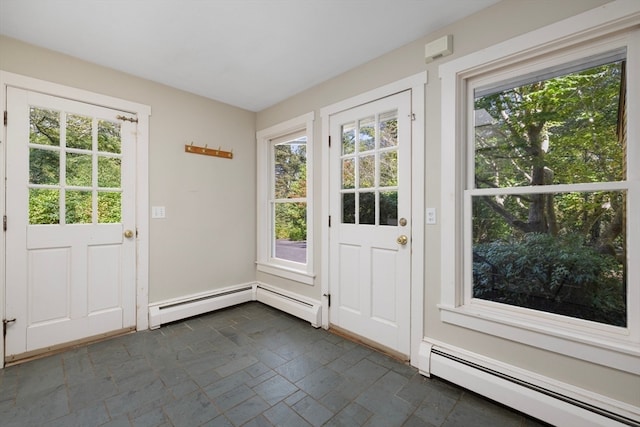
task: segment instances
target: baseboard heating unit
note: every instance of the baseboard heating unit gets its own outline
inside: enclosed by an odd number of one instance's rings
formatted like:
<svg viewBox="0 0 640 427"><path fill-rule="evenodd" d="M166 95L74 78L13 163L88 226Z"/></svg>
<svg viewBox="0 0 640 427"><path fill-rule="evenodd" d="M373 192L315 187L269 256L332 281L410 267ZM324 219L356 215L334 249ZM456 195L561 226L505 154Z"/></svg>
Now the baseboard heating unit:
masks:
<svg viewBox="0 0 640 427"><path fill-rule="evenodd" d="M261 283L250 283L221 289L208 293L203 293L186 296L182 298L164 301L149 305L149 321L150 329L158 329L161 325L218 310L251 301L258 301L310 322L313 327L321 327L321 307L320 303L287 291L277 289Z"/></svg>
<svg viewBox="0 0 640 427"><path fill-rule="evenodd" d="M321 326L321 306L319 302L314 301L277 289L261 284L256 284L256 300L270 306L302 319L310 322L313 327L317 328Z"/></svg>
<svg viewBox="0 0 640 427"><path fill-rule="evenodd" d="M420 372L428 376L433 375L444 379L498 402L556 426L579 427L614 426L627 426L640 427L640 408L602 396L550 379L496 362L480 357L476 357L471 353L423 342L420 351Z"/></svg>

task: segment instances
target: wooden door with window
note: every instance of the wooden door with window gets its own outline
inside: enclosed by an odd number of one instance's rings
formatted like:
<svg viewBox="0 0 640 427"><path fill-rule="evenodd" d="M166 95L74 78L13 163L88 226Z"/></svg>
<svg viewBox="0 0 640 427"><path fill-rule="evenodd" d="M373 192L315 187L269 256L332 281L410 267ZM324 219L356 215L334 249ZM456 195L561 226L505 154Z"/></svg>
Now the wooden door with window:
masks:
<svg viewBox="0 0 640 427"><path fill-rule="evenodd" d="M7 173L6 290L5 361L13 361L74 343L117 333L135 328L136 317L135 164L136 123L130 114L102 107L16 88L7 87Z"/></svg>
<svg viewBox="0 0 640 427"><path fill-rule="evenodd" d="M330 150L330 271L329 275L331 302L329 313L331 324L406 356L410 354L411 233L411 91L406 91L330 116L330 132L332 144Z"/></svg>

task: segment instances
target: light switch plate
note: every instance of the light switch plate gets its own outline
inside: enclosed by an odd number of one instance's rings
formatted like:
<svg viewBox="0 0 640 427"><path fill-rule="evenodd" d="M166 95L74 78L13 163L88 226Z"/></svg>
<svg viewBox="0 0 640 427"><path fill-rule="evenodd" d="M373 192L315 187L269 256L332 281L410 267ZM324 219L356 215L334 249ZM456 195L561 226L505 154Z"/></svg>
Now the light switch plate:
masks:
<svg viewBox="0 0 640 427"><path fill-rule="evenodd" d="M437 222L436 212L436 208L427 208L426 211L426 224L436 224Z"/></svg>
<svg viewBox="0 0 640 427"><path fill-rule="evenodd" d="M164 206L152 206L151 212L151 216L153 219L158 218L165 218L166 216L166 211Z"/></svg>

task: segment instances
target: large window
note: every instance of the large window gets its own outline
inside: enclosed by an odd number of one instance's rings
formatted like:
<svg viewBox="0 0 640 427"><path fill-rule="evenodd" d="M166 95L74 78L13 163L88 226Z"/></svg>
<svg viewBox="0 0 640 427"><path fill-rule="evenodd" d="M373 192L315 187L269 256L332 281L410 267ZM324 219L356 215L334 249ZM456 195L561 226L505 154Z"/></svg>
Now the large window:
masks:
<svg viewBox="0 0 640 427"><path fill-rule="evenodd" d="M626 51L613 51L596 58L588 58L555 70L541 70L520 80L477 88L471 82L474 116L468 170L472 170L465 190L471 209L469 217L473 298L553 313L623 327L627 325L627 275L626 202L629 185L626 174L625 133L619 132L625 112L624 89Z"/></svg>
<svg viewBox="0 0 640 427"><path fill-rule="evenodd" d="M621 23L617 33L608 38L599 33L590 40L587 29L576 19L571 25L561 24L441 66L443 86L443 204L442 283L441 320L631 372L639 372L640 342L640 269L637 250L640 240L640 194L640 166L637 122L626 118L638 116L639 37L636 30L625 34ZM561 41L574 31L583 34L581 40Z"/></svg>
<svg viewBox="0 0 640 427"><path fill-rule="evenodd" d="M308 114L264 130L257 133L258 155L258 270L308 284L313 284L312 252L311 207L310 165L313 114Z"/></svg>

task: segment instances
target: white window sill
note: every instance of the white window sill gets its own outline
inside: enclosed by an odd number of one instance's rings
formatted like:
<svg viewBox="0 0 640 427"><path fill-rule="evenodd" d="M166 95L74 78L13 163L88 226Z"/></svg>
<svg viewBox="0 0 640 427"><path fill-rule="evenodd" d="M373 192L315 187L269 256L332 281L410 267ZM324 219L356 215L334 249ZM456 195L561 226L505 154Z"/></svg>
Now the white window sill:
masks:
<svg viewBox="0 0 640 427"><path fill-rule="evenodd" d="M591 321L589 327L580 327L578 322L568 324L566 318L552 319L555 315L547 314L539 316L534 314L522 313L518 307L510 307L503 309L495 307L488 307L483 304L471 304L464 306L454 307L440 304L439 308L442 322L452 324L547 350L640 375L640 343L632 341L628 334L628 329L602 325L600 333L595 333Z"/></svg>
<svg viewBox="0 0 640 427"><path fill-rule="evenodd" d="M260 262L256 262L257 270L266 273L309 285L314 285L315 274L312 274L305 271L295 269L288 267Z"/></svg>

